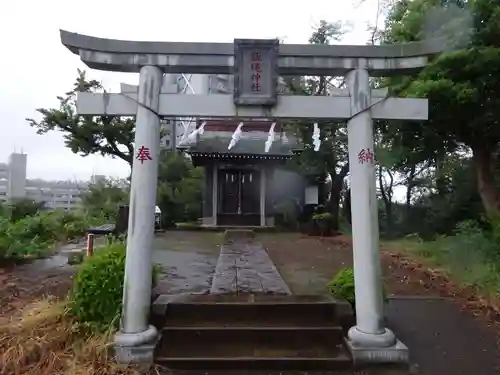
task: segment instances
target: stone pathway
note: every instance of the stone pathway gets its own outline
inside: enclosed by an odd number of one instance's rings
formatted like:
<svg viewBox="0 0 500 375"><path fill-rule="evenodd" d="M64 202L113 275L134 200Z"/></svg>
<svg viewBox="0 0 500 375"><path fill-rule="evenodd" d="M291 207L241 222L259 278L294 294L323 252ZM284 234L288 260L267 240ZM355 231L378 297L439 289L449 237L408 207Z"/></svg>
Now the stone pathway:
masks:
<svg viewBox="0 0 500 375"><path fill-rule="evenodd" d="M153 255L153 261L161 265L162 269L159 282L155 289L155 294L181 294L185 293L196 294L209 294L217 259L216 255L198 253L194 251L186 251L156 250Z"/></svg>
<svg viewBox="0 0 500 375"><path fill-rule="evenodd" d="M284 281L262 245L250 239L236 239L227 242L222 246L212 283L210 294L238 294L249 293L278 294L291 295L291 291Z"/></svg>
<svg viewBox="0 0 500 375"><path fill-rule="evenodd" d="M75 254L83 254L86 250L86 243L84 239L82 239L77 242L59 246L52 256L47 258L34 260L33 262L26 264L21 267L26 271L39 272L57 271L60 270L69 271L74 270L74 266L68 264L68 258Z"/></svg>

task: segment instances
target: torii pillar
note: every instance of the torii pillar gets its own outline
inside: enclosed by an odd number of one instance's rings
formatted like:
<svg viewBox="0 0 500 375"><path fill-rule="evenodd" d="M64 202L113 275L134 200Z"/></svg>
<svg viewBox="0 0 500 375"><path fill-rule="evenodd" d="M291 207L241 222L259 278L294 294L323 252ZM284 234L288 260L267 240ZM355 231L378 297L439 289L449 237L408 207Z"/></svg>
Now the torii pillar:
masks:
<svg viewBox="0 0 500 375"><path fill-rule="evenodd" d="M131 183L130 204L125 272L123 296L123 306L120 332L115 335L115 347L117 356L121 362L152 362L152 357L158 334L156 328L148 323L151 302L152 284L152 255L154 235L158 163L160 151L160 119L158 115L160 94L163 78L163 72L158 67L147 65L140 68L134 148L134 154Z"/></svg>
<svg viewBox="0 0 500 375"><path fill-rule="evenodd" d="M408 362L408 350L405 345L398 341L391 330L383 326L383 301L381 265L379 246L379 234L377 192L376 184L373 127L370 108L372 92L369 83L368 67L365 61L359 59L357 67L346 73L346 81L350 96L351 118L348 122L348 146L350 174L353 257L355 284L356 325L349 330L348 335L350 346L356 361L356 355L361 362Z"/></svg>

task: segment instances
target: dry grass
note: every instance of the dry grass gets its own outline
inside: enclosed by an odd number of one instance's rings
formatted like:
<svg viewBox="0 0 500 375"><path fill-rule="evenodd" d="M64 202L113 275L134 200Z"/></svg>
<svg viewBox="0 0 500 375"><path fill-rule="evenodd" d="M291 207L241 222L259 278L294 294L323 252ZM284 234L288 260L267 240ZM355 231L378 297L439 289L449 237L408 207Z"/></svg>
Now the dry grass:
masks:
<svg viewBox="0 0 500 375"><path fill-rule="evenodd" d="M91 336L80 333L75 328L75 320L65 314L66 309L64 303L53 299L46 299L29 305L15 317L9 319L0 317L0 373L7 375L101 375L132 375L141 373L137 369L116 364L112 356L109 345L110 334L101 336ZM159 374L158 369L151 369L150 374Z"/></svg>

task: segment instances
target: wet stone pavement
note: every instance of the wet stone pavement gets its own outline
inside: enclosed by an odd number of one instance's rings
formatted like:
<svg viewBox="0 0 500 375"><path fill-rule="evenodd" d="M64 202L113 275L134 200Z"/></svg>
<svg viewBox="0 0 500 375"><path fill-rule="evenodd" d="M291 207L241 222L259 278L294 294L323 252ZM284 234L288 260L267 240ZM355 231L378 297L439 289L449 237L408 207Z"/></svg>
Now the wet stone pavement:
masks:
<svg viewBox="0 0 500 375"><path fill-rule="evenodd" d="M249 293L278 294L291 295L291 291L284 281L262 245L255 241L242 239L227 242L222 246L211 288L210 294L236 294Z"/></svg>
<svg viewBox="0 0 500 375"><path fill-rule="evenodd" d="M46 272L69 271L74 270L74 266L68 264L68 257L76 253L82 253L86 251L86 244L83 239L81 241L60 246L53 255L47 258L34 260L33 262L26 264L22 266L23 270L29 272Z"/></svg>
<svg viewBox="0 0 500 375"><path fill-rule="evenodd" d="M203 252L181 250L155 249L153 255L153 262L161 265L162 270L154 293L171 295L184 294L232 294L253 293L290 295L291 291L284 281L262 245L258 242L248 239L236 239L231 241L227 241L221 248L220 254ZM22 266L23 272L47 275L73 275L76 269L74 265L68 265L68 259L72 254L85 252L86 242L82 240L78 243L61 246L51 258L37 260L29 264Z"/></svg>
<svg viewBox="0 0 500 375"><path fill-rule="evenodd" d="M217 255L202 253L195 251L175 251L171 250L155 249L153 255L153 262L161 265L162 270L158 284L156 287L155 292L159 294L181 294L185 293L200 294L206 294L209 292L217 260ZM86 244L83 240L75 244L69 244L61 246L54 255L48 258L36 260L31 263L21 266L22 271L28 273L40 274L45 276L55 274L74 274L76 269L75 265L68 264L68 257L75 253L81 253L86 251Z"/></svg>
<svg viewBox="0 0 500 375"><path fill-rule="evenodd" d="M213 276L217 261L217 257L213 255L194 252L163 250L156 250L153 255L153 261L162 266L162 270L159 282L155 289L155 294L182 294L186 293L195 294L209 294Z"/></svg>

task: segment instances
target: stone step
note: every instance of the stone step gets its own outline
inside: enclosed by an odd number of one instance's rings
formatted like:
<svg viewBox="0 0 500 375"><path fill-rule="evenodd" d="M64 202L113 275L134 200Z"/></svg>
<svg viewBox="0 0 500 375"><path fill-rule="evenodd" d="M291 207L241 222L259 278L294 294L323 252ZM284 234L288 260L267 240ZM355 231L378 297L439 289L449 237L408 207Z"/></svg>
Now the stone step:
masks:
<svg viewBox="0 0 500 375"><path fill-rule="evenodd" d="M155 302L153 306L153 317L156 326L160 329L164 326L177 327L200 326L205 327L216 326L226 326L241 327L250 326L273 327L284 327L288 326L297 327L340 326L345 330L354 325L352 310L347 303L333 300L328 297L318 296L239 295L195 295L174 296L162 295Z"/></svg>
<svg viewBox="0 0 500 375"><path fill-rule="evenodd" d="M245 239L250 240L254 239L255 237L255 233L253 229L254 228L242 228L244 227L237 228L235 227L230 229L226 229L224 232L224 241L245 240Z"/></svg>
<svg viewBox="0 0 500 375"><path fill-rule="evenodd" d="M373 366L369 367L364 367L361 369L355 369L349 368L341 370L308 370L304 371L298 370L284 370L280 369L263 371L258 369L249 370L243 369L239 370L229 369L216 370L190 369L186 370L178 369L168 369L160 370L159 375L409 375L416 374L418 370L410 370L407 368L387 366ZM317 360L317 366L324 365L326 361ZM338 365L338 363L331 361L331 365Z"/></svg>
<svg viewBox="0 0 500 375"><path fill-rule="evenodd" d="M272 296L258 295L242 296L205 295L164 298L163 322L157 324L162 333L161 339L156 350L156 362L172 369L215 370L317 370L345 369L352 365L352 359L344 345L345 328L340 324L342 315L349 312L343 304L313 296Z"/></svg>
<svg viewBox="0 0 500 375"><path fill-rule="evenodd" d="M329 297L319 296L296 295L290 296L262 295L184 295L176 296L162 295L153 303L152 323L160 329L165 326L174 327L184 327L195 326L208 327L213 326L246 327L250 326L273 327L287 326L296 327L316 327L323 326L328 327L341 326L345 333L355 323L352 311L348 303L333 300Z"/></svg>
<svg viewBox="0 0 500 375"><path fill-rule="evenodd" d="M269 370L277 369L284 370L309 370L320 369L324 370L349 368L352 364L352 359L343 344L343 337L341 329L337 327L223 327L167 327L162 332L162 338L156 352L156 362L170 369L189 369L218 370L227 369L236 370L241 369L250 370L254 369Z"/></svg>
<svg viewBox="0 0 500 375"><path fill-rule="evenodd" d="M174 303L169 305L166 312L165 324L169 326L189 326L193 325L202 326L262 326L266 327L279 326L341 326L344 316L336 303L270 303L240 303L192 304Z"/></svg>
<svg viewBox="0 0 500 375"><path fill-rule="evenodd" d="M290 374L310 374L310 371L319 371L318 374L327 374L323 371L333 371L331 375L359 375L359 372L351 372L352 366L352 360L347 354L339 353L335 357L327 358L279 357L222 357L218 358L188 357L159 357L156 361L158 365L164 366L169 369L169 374L181 374L178 372L172 372L172 370L200 370L199 374L205 375L214 373L221 374L221 371L228 371L226 374L234 375L236 370L245 371L241 373L247 375L252 371L258 371L257 375L269 374L272 370L276 374L284 375L289 373L283 371L291 371ZM194 374L190 371L181 373L188 374ZM339 374L339 370L348 370Z"/></svg>
<svg viewBox="0 0 500 375"><path fill-rule="evenodd" d="M343 333L340 327L329 326L305 327L282 326L278 327L247 326L243 327L225 326L214 326L210 327L204 326L176 327L169 326L162 329L162 340L158 349L163 352L170 352L177 355L192 356L206 355L212 352L217 355L230 353L221 353L218 347L222 347L237 356L249 356L256 352L260 353L286 351L290 350L294 352L317 353L310 348L321 349L320 353L327 354L330 348L343 344ZM170 343L175 343L175 347L171 347ZM201 353L196 353L196 349L200 349Z"/></svg>

